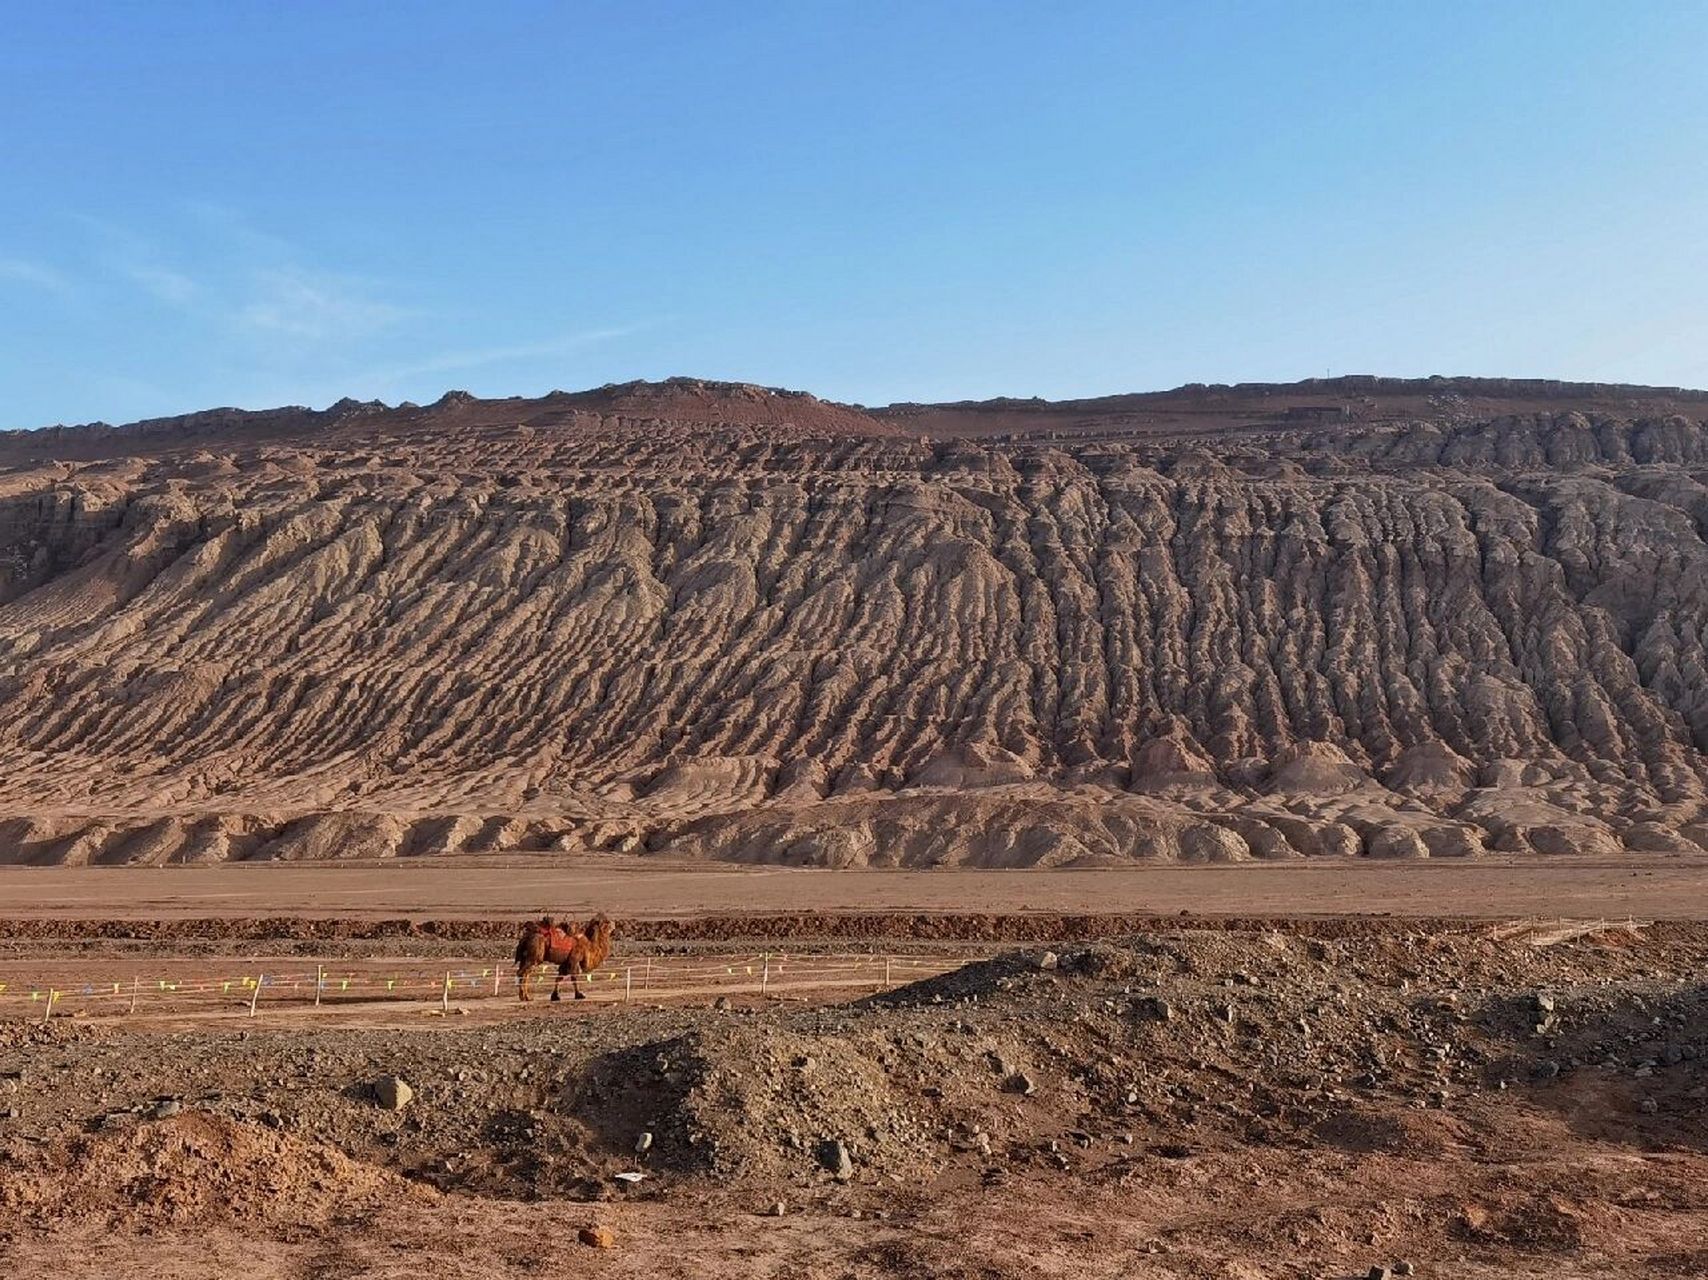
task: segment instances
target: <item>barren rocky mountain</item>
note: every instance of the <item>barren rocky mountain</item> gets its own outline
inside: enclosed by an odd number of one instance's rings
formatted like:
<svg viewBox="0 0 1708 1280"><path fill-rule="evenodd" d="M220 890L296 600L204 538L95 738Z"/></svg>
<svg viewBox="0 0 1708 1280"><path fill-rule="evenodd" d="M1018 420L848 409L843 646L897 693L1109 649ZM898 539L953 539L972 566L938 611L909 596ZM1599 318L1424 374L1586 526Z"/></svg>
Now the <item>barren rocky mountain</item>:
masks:
<svg viewBox="0 0 1708 1280"><path fill-rule="evenodd" d="M1708 394L1517 380L1356 380L1193 388L1147 396L864 409L761 388L684 380L489 402L454 393L427 407L361 403L0 434L0 861L76 863L343 857L511 849L608 849L802 865L1095 865L1112 861L1708 850Z"/></svg>

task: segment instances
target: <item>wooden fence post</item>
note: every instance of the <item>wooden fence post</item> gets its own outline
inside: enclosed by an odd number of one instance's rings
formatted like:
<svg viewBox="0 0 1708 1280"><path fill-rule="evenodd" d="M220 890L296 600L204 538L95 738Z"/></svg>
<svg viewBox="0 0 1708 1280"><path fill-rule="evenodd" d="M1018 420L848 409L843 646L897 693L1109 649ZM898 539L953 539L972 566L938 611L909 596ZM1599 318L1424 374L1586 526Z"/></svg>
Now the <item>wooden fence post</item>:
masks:
<svg viewBox="0 0 1708 1280"><path fill-rule="evenodd" d="M258 974L253 987L248 1009L248 1016L252 1017L256 1015L258 999L265 974Z"/></svg>

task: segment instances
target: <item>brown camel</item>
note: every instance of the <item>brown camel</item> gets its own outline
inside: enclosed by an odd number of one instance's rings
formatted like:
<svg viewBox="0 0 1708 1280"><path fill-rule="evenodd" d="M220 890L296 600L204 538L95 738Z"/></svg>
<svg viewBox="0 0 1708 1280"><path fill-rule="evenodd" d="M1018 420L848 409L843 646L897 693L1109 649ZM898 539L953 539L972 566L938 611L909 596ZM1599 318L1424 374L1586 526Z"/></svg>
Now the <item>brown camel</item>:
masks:
<svg viewBox="0 0 1708 1280"><path fill-rule="evenodd" d="M578 930L556 924L549 916L525 923L515 951L519 1000L528 1001L527 977L533 969L542 964L555 964L559 968L550 999L555 1002L561 999L559 988L565 976L570 978L575 1000L586 998L579 985L580 976L589 974L607 959L611 950L615 927L608 917L599 913Z"/></svg>

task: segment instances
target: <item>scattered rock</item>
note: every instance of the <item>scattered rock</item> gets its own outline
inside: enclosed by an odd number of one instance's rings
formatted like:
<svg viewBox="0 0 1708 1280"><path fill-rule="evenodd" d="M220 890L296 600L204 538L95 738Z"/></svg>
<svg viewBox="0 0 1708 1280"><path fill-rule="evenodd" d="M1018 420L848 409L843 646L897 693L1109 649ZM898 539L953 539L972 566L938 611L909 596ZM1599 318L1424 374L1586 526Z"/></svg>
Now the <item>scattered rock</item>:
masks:
<svg viewBox="0 0 1708 1280"><path fill-rule="evenodd" d="M818 1159L822 1166L832 1173L838 1181L847 1181L852 1177L854 1168L851 1156L845 1144L841 1140L827 1139L821 1143L818 1149Z"/></svg>
<svg viewBox="0 0 1708 1280"><path fill-rule="evenodd" d="M1149 996L1136 1001L1133 1006L1134 1014L1141 1019L1166 1022L1172 1019L1174 1012L1172 1005L1161 996Z"/></svg>
<svg viewBox="0 0 1708 1280"><path fill-rule="evenodd" d="M616 1241L614 1232L608 1227L601 1225L593 1225L580 1228L576 1237L582 1245L597 1249L613 1249Z"/></svg>
<svg viewBox="0 0 1708 1280"><path fill-rule="evenodd" d="M1026 1072L1016 1071L1006 1076L1002 1086L1004 1092L1018 1094L1022 1096L1032 1096L1037 1090L1036 1082Z"/></svg>
<svg viewBox="0 0 1708 1280"><path fill-rule="evenodd" d="M644 1153L650 1150L654 1141L654 1135L649 1131L640 1134L636 1142L634 1149L636 1153Z"/></svg>
<svg viewBox="0 0 1708 1280"><path fill-rule="evenodd" d="M377 1078L372 1087L375 1100L384 1109L392 1111L400 1111L409 1106L415 1095L413 1088L399 1076L388 1075Z"/></svg>

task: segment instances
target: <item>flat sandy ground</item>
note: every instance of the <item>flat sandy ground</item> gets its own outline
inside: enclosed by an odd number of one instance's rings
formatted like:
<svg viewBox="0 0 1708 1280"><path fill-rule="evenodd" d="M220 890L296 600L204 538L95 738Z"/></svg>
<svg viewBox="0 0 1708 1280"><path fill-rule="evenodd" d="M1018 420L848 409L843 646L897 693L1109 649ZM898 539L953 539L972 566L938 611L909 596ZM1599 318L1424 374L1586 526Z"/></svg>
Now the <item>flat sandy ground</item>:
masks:
<svg viewBox="0 0 1708 1280"><path fill-rule="evenodd" d="M466 856L440 859L314 865L232 864L204 867L0 868L0 919L138 919L280 915L354 918L407 915L443 919L493 918L550 910L570 914L601 910L629 919L741 913L912 911L952 912L1191 913L1291 917L1359 914L1409 916L1708 919L1708 859L1628 858L1616 862L1538 859L1419 862L1305 862L1078 870L837 871L704 865L574 855Z"/></svg>

